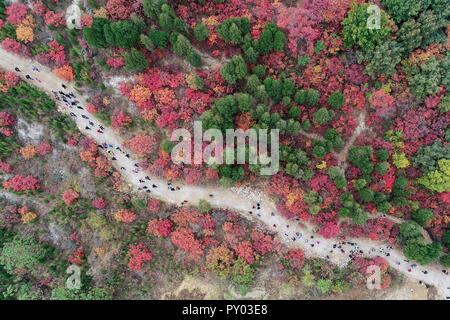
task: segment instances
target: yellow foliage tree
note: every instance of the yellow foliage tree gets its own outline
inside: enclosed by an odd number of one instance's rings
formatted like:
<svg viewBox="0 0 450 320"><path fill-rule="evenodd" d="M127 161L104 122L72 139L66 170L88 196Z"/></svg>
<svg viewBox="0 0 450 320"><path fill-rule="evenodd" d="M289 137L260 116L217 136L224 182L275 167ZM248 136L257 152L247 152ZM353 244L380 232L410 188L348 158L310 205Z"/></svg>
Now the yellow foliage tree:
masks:
<svg viewBox="0 0 450 320"><path fill-rule="evenodd" d="M33 41L34 39L34 34L33 29L35 25L34 19L32 15L27 15L18 26L16 29L16 33L17 39L23 41L24 43L28 43Z"/></svg>
<svg viewBox="0 0 450 320"><path fill-rule="evenodd" d="M410 161L406 158L405 153L394 153L393 156L393 162L396 167L402 169L400 168L405 168L409 166L410 166Z"/></svg>

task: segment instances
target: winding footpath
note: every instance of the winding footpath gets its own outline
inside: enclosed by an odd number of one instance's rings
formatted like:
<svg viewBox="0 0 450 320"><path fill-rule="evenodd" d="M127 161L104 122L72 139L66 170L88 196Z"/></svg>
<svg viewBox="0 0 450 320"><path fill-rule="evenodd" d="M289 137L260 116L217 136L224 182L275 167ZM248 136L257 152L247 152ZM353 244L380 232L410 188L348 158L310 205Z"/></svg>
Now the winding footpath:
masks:
<svg viewBox="0 0 450 320"><path fill-rule="evenodd" d="M75 90L71 84L58 79L50 69L30 59L23 58L0 49L0 67L13 72L17 66L20 70L19 75L26 81L47 92L51 96L60 98L57 102L58 108L61 112L69 114L83 134L92 138L101 146L101 150L111 161L113 165L129 183L129 186L139 192L145 192L154 197L179 206L186 205L197 205L200 200L207 200L213 207L228 209L238 212L246 218L259 223L271 232L277 233L279 237L287 246L300 248L304 250L307 257L321 257L341 267L345 266L355 254L370 257L381 256L389 262L391 267L411 278L436 287L440 298L450 300L450 276L447 271L437 264L432 264L425 266L418 266L407 260L400 251L384 244L365 239L347 239L340 241L336 239L325 239L313 231L315 226L296 220L289 220L281 216L277 211L274 202L263 192L256 193L246 188L234 188L226 189L218 187L195 186L172 183L157 177L149 176L137 167L139 160L132 152L123 147L123 141L119 135L85 110L86 102L81 96L77 96ZM33 71L33 66L37 66L40 71ZM30 76L32 80L25 80L26 75Z"/></svg>

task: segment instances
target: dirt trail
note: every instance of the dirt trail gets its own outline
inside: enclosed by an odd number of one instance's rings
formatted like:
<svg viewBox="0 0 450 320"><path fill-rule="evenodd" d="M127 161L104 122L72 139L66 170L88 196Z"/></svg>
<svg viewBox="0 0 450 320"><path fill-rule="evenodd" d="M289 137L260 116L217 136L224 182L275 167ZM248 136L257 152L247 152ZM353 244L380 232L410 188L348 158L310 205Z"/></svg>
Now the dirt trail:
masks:
<svg viewBox="0 0 450 320"><path fill-rule="evenodd" d="M366 110L364 110L359 114L358 119L358 125L350 138L347 142L344 147L339 153L335 153L336 158L338 159L339 165L343 173L347 169L348 161L347 161L349 149L351 148L356 140L360 135L363 131L367 130L366 124L365 122L367 114Z"/></svg>
<svg viewBox="0 0 450 320"><path fill-rule="evenodd" d="M176 183L170 184L166 181L157 177L150 177L146 180L146 174L141 171L137 173L133 172L138 159L128 150L130 158L115 149L123 144L123 140L110 128L105 125L102 133L96 131L101 122L85 110L67 107L63 102L58 102L58 109L65 113L72 112L78 116L73 118L82 133L94 139L100 144L106 143L114 146L108 150L114 152L117 160L111 162L122 175L123 179L129 181L129 186L138 189L142 192L149 191L152 196L176 205L197 205L200 199L207 200L213 207L226 208L238 212L246 218L257 222L270 231L276 233L285 244L291 247L298 247L303 249L308 257L320 257L328 260L340 266L346 265L350 260L349 255L353 252L362 251L364 256L381 256L389 262L392 268L401 272L412 278L435 286L442 298L450 297L450 276L442 272L440 266L436 264L424 267L420 266L411 267L411 262L407 261L400 251L390 248L384 244L365 239L346 239L345 243L340 243L335 239L325 239L311 230L315 227L309 224L285 219L277 212L275 203L266 195L262 192L257 196L253 196L247 189L239 188L224 189L219 187L192 186ZM71 84L56 78L50 69L35 62L6 52L0 48L0 64L3 68L13 71L15 67L20 67L22 79L27 73L34 79L39 78L40 82L36 80L28 81L53 96L52 91L76 92ZM89 121L95 122L95 128L85 129ZM86 105L85 98L77 97L82 106ZM40 72L32 72L33 65L38 66ZM65 91L61 87L62 82L68 87ZM257 202L261 205L261 210L256 208ZM90 120L83 119L81 115L91 118ZM333 245L342 246L334 249ZM427 274L422 273L427 269Z"/></svg>

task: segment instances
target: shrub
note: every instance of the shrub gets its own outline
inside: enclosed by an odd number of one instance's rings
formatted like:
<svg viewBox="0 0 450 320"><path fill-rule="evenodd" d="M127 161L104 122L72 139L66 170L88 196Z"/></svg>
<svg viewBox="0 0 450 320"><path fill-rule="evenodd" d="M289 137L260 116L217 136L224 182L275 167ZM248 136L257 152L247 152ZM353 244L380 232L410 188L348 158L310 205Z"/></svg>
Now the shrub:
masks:
<svg viewBox="0 0 450 320"><path fill-rule="evenodd" d="M249 111L254 103L254 99L250 94L246 93L242 93L237 96L237 101L239 109L243 112L245 112Z"/></svg>
<svg viewBox="0 0 450 320"><path fill-rule="evenodd" d="M445 267L450 267L450 254L445 254L447 255L443 255L440 259L440 264Z"/></svg>
<svg viewBox="0 0 450 320"><path fill-rule="evenodd" d="M295 119L299 118L301 114L301 112L299 108L297 107L291 107L289 110L289 117Z"/></svg>
<svg viewBox="0 0 450 320"><path fill-rule="evenodd" d="M388 169L389 167L389 163L386 161L381 162L377 163L375 167L375 171L379 174L384 175Z"/></svg>
<svg viewBox="0 0 450 320"><path fill-rule="evenodd" d="M385 12L381 9L380 28L368 29L367 25L370 15L367 11L370 4L368 3L364 3L358 4L355 2L352 7L347 16L342 22L343 28L342 32L343 42L345 46L350 47L357 45L359 45L363 51L374 48L376 44L381 42L389 37L391 29L387 26L389 22Z"/></svg>
<svg viewBox="0 0 450 320"><path fill-rule="evenodd" d="M253 68L252 72L260 79L262 79L266 74L266 67L263 65L257 65Z"/></svg>
<svg viewBox="0 0 450 320"><path fill-rule="evenodd" d="M337 177L334 181L335 185L338 189L343 189L347 185L347 181L344 177L340 176L341 177Z"/></svg>
<svg viewBox="0 0 450 320"><path fill-rule="evenodd" d="M415 238L421 236L421 231L420 227L415 221L409 220L400 224L399 229L401 235L407 239Z"/></svg>
<svg viewBox="0 0 450 320"><path fill-rule="evenodd" d="M343 95L340 91L335 91L334 93L329 96L328 101L329 105L336 109L341 109L341 108L345 101L345 99Z"/></svg>
<svg viewBox="0 0 450 320"><path fill-rule="evenodd" d="M211 210L211 206L209 202L205 200L200 200L198 205L199 211L203 213L207 212Z"/></svg>
<svg viewBox="0 0 450 320"><path fill-rule="evenodd" d="M238 80L242 79L246 76L248 72L246 64L244 60L241 55L236 55L232 57L232 58L220 71L220 72L222 76L227 82L231 84L235 84Z"/></svg>
<svg viewBox="0 0 450 320"><path fill-rule="evenodd" d="M148 62L144 55L135 48L132 48L130 52L125 53L124 57L125 59L126 64L125 68L130 71L136 71L146 69L148 66Z"/></svg>
<svg viewBox="0 0 450 320"><path fill-rule="evenodd" d="M296 102L301 105L306 105L307 91L302 89L301 90L297 90L294 97L295 102Z"/></svg>
<svg viewBox="0 0 450 320"><path fill-rule="evenodd" d="M202 41L206 40L209 36L210 33L208 29L203 23L198 23L194 28L194 33L195 37L198 41Z"/></svg>
<svg viewBox="0 0 450 320"><path fill-rule="evenodd" d="M358 193L358 197L362 200L360 201L367 202L371 202L374 198L374 192L372 189L368 188L362 188Z"/></svg>
<svg viewBox="0 0 450 320"><path fill-rule="evenodd" d="M319 91L318 91L314 89L308 89L306 95L306 102L308 106L315 106L318 104L320 96Z"/></svg>
<svg viewBox="0 0 450 320"><path fill-rule="evenodd" d="M313 120L320 125L326 124L329 120L331 120L334 115L334 112L327 109L323 107L316 111L313 115Z"/></svg>
<svg viewBox="0 0 450 320"><path fill-rule="evenodd" d="M202 63L201 56L191 47L188 51L187 56L187 60L190 64L191 65L196 68L200 67L200 66Z"/></svg>
<svg viewBox="0 0 450 320"><path fill-rule="evenodd" d="M388 201L383 201L385 202L381 202L377 207L378 212L387 213L392 206Z"/></svg>
<svg viewBox="0 0 450 320"><path fill-rule="evenodd" d="M412 218L419 224L423 226L427 223L426 222L432 219L433 219L433 213L431 209L427 209L421 208L417 210L412 212Z"/></svg>
<svg viewBox="0 0 450 320"><path fill-rule="evenodd" d="M382 161L386 161L387 160L389 156L389 152L385 149L379 149L376 154L377 159Z"/></svg>
<svg viewBox="0 0 450 320"><path fill-rule="evenodd" d="M353 186L354 186L355 189L359 191L360 190L361 190L365 187L367 183L365 179L359 178L361 179L356 180Z"/></svg>

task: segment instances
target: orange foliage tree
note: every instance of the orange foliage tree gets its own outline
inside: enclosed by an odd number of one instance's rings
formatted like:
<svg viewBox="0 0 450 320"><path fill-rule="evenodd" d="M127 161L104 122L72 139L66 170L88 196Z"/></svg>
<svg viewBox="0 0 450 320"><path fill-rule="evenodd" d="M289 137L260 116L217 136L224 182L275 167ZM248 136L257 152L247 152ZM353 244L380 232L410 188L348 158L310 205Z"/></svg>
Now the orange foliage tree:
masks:
<svg viewBox="0 0 450 320"><path fill-rule="evenodd" d="M68 65L63 65L63 66L54 70L56 76L60 78L60 79L72 81L75 79L72 67Z"/></svg>
<svg viewBox="0 0 450 320"><path fill-rule="evenodd" d="M21 148L19 151L24 159L29 159L36 155L37 152L36 147L36 146L29 144L25 145L27 146Z"/></svg>

